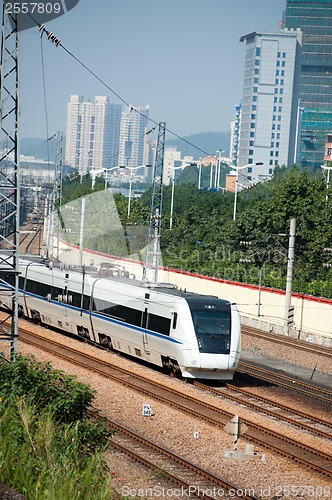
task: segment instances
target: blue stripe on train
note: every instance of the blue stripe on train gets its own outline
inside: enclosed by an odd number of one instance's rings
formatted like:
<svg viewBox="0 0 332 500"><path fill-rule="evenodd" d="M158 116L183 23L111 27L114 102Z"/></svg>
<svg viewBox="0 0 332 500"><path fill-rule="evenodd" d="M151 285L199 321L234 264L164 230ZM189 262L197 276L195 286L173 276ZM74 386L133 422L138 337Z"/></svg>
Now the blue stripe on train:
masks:
<svg viewBox="0 0 332 500"><path fill-rule="evenodd" d="M95 312L92 312L91 315L97 318L120 326L124 326L133 330L166 340L173 343L180 344L184 343L180 341L166 335L161 334L127 323L99 314ZM81 308L67 304L57 302L52 300L50 301L43 297L41 297L30 292L25 292L25 296L26 295L33 297L37 299L51 304L55 306L61 307L65 307L72 310L81 312ZM89 311L83 309L82 313L90 315ZM23 294L22 290L19 292Z"/></svg>

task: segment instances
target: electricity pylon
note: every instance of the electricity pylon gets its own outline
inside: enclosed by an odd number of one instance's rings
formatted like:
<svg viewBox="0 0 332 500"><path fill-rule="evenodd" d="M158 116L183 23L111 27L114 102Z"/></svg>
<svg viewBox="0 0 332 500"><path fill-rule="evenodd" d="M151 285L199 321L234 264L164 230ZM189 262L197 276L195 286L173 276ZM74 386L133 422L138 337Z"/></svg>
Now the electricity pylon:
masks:
<svg viewBox="0 0 332 500"><path fill-rule="evenodd" d="M160 241L161 225L162 209L163 187L163 174L164 154L166 123L162 122L159 123L157 147L156 152L154 169L153 184L149 219L148 240L145 255L145 260L143 270L143 282L151 281L157 283L158 281L158 270L160 258ZM152 279L148 280L148 273L152 273Z"/></svg>
<svg viewBox="0 0 332 500"><path fill-rule="evenodd" d="M63 132L59 131L57 134L57 146L56 153L55 172L53 185L53 189L50 200L50 211L49 215L50 219L50 232L48 253L50 266L53 267L54 255L54 248L56 248L56 258L59 259L59 248L60 226L61 210L60 208L62 192L62 178L63 156Z"/></svg>
<svg viewBox="0 0 332 500"><path fill-rule="evenodd" d="M19 210L20 198L19 181L20 177L19 152L19 90L18 63L19 57L18 14L7 14L5 9L6 3L3 1L2 31L0 73L0 178L0 290L2 306L6 313L0 320L0 341L9 345L11 361L15 361L18 341L18 317L19 261ZM6 350L1 348L2 353Z"/></svg>

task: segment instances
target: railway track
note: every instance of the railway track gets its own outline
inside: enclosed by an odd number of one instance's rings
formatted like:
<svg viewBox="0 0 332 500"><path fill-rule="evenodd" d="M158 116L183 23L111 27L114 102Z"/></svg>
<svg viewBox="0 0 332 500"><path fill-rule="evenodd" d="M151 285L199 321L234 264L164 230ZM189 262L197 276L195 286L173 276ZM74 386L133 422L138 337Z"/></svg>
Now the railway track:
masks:
<svg viewBox="0 0 332 500"><path fill-rule="evenodd" d="M29 253L38 253L39 247L40 246L38 240L41 236L42 231L43 227L43 223L37 223L32 225L29 225L27 231L20 240L19 244L21 253L28 253L34 247L35 252L33 251Z"/></svg>
<svg viewBox="0 0 332 500"><path fill-rule="evenodd" d="M292 378L286 375L281 374L278 372L272 371L262 367L240 361L237 372L265 381L274 385L277 385L297 392L306 396L309 396L325 403L332 404L332 391L326 388L310 384L297 379Z"/></svg>
<svg viewBox="0 0 332 500"><path fill-rule="evenodd" d="M281 345L286 346L293 347L314 354L322 356L322 355L332 359L332 348L327 347L297 339L278 334L275 334L257 329L258 328L250 327L245 325L241 325L241 332L248 335L257 337L262 339L281 344Z"/></svg>
<svg viewBox="0 0 332 500"><path fill-rule="evenodd" d="M152 397L222 429L233 416L233 414L193 397L189 396L151 380L93 357L86 355L77 349L70 348L41 336L25 331L20 331L21 339L29 344L47 351L68 361L90 370ZM329 477L332 477L332 461L331 456L318 449L311 447L246 419L240 419L248 428L246 439L283 456L295 461Z"/></svg>
<svg viewBox="0 0 332 500"><path fill-rule="evenodd" d="M117 431L110 441L112 446L133 459L159 474L163 478L170 480L181 488L182 496L189 495L195 497L209 499L213 499L222 497L227 498L255 499L257 498L251 490L243 490L202 468L154 442L149 440L115 421L90 411L91 416L100 420L112 431ZM241 496L236 494L241 490ZM172 489L169 487L168 492Z"/></svg>
<svg viewBox="0 0 332 500"><path fill-rule="evenodd" d="M284 421L290 424L314 434L327 439L332 439L332 422L320 418L316 416L312 416L306 412L302 412L292 407L266 397L256 395L247 389L228 383L222 389L205 385L199 382L195 382L195 386L212 393L223 399L228 399L234 402L252 409L256 411Z"/></svg>

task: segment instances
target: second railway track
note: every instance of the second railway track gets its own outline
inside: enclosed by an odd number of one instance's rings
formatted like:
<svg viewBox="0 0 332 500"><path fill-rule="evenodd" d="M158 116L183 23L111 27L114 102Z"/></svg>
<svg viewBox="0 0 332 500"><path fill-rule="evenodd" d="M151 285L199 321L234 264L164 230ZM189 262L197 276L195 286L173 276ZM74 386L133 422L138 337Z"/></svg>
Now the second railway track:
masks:
<svg viewBox="0 0 332 500"><path fill-rule="evenodd" d="M181 491L184 496L193 496L201 498L212 499L221 497L226 498L257 499L251 490L241 490L241 495L238 496L240 489L236 486L185 459L172 451L151 441L113 420L91 413L92 417L100 419L105 423L110 430L115 430L116 433L111 440L111 445L145 466L160 473L161 477L166 478L181 487ZM171 491L170 487L167 491Z"/></svg>
<svg viewBox="0 0 332 500"><path fill-rule="evenodd" d="M185 395L181 392L168 388L156 382L100 360L82 353L77 349L70 348L48 339L44 336L37 336L26 331L21 331L21 340L51 353L73 363L77 364L143 393L218 427L223 428L229 419L235 415L193 397ZM248 426L248 430L246 434L246 439L306 466L327 476L332 478L332 463L331 456L315 448L289 438L279 433L263 427L252 421L241 419L244 424Z"/></svg>
<svg viewBox="0 0 332 500"><path fill-rule="evenodd" d="M332 359L332 348L319 345L304 341L299 339L288 337L284 335L276 334L260 330L257 328L242 325L241 329L242 333L250 336L259 338L265 341L270 341L281 345L290 347L305 351L316 355L325 356L330 359Z"/></svg>
<svg viewBox="0 0 332 500"><path fill-rule="evenodd" d="M199 382L195 382L195 385L216 395L221 398L230 400L253 409L258 412L271 416L273 418L278 418L290 424L327 439L332 439L332 421L327 421L316 416L312 416L307 412L302 412L299 410L266 397L255 394L249 390L226 382L226 387L220 388L211 387L211 385L207 386Z"/></svg>
<svg viewBox="0 0 332 500"><path fill-rule="evenodd" d="M271 384L277 385L291 390L295 390L303 395L312 397L325 403L332 404L332 391L326 388L313 385L277 372L269 370L263 367L240 361L238 369L238 373L245 374L258 379L263 380Z"/></svg>

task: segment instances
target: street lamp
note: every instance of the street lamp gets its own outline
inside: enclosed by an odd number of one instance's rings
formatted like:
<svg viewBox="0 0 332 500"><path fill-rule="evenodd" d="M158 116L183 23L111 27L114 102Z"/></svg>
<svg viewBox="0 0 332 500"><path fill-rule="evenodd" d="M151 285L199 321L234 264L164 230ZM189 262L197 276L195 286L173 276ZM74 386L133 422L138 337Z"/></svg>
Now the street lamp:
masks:
<svg viewBox="0 0 332 500"><path fill-rule="evenodd" d="M201 187L201 166L202 166L201 164L202 158L199 158L199 162L198 165L199 169L198 182L198 188L200 191Z"/></svg>
<svg viewBox="0 0 332 500"><path fill-rule="evenodd" d="M218 191L220 187L220 179L221 161L221 154L226 152L223 150L219 150L215 151L218 153L218 161L217 172L217 176L216 187Z"/></svg>
<svg viewBox="0 0 332 500"><path fill-rule="evenodd" d="M332 169L331 165L330 167L323 165L321 165L321 168L325 170L327 170L326 187L326 203L328 203L328 194L329 188L330 176L330 172Z"/></svg>
<svg viewBox="0 0 332 500"><path fill-rule="evenodd" d="M104 167L102 170L105 174L109 172L114 170L123 168L122 166L118 165L117 166L111 167ZM106 174L105 176L105 190L107 189L108 183L108 178Z"/></svg>
<svg viewBox="0 0 332 500"><path fill-rule="evenodd" d="M213 164L211 160L210 165L210 189L212 189L213 173Z"/></svg>
<svg viewBox="0 0 332 500"><path fill-rule="evenodd" d="M173 166L172 169L173 170L172 175L172 184L171 199L170 218L169 228L172 229L173 214L174 200L174 196L175 176L175 170L182 169L191 164L187 163L185 164L183 164L177 167Z"/></svg>
<svg viewBox="0 0 332 500"><path fill-rule="evenodd" d="M80 177L80 182L82 183L83 176L87 174L90 174L92 181L91 188L93 189L95 188L95 184L96 178L99 174L103 174L109 171L117 169L122 168L121 166L114 166L116 167L106 168L106 167L99 169L91 169L81 173L80 174L76 176L71 178L70 180L74 180ZM107 181L105 178L105 190L107 186Z"/></svg>
<svg viewBox="0 0 332 500"><path fill-rule="evenodd" d="M141 166L132 167L126 166L125 168L129 169L130 171L130 177L129 190L128 205L127 218L131 217L130 216L131 204L132 184L133 172L134 170L138 170L140 168L144 168L148 166L149 165L139 165Z"/></svg>
<svg viewBox="0 0 332 500"><path fill-rule="evenodd" d="M264 165L264 163L262 162L256 162L252 164L243 165L245 166L236 167L232 166L232 169L235 170L236 174L235 189L234 203L233 218L234 222L236 219L236 212L237 202L238 182L238 171L243 169L251 167L256 165L257 166Z"/></svg>

